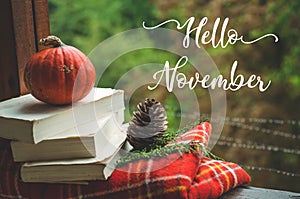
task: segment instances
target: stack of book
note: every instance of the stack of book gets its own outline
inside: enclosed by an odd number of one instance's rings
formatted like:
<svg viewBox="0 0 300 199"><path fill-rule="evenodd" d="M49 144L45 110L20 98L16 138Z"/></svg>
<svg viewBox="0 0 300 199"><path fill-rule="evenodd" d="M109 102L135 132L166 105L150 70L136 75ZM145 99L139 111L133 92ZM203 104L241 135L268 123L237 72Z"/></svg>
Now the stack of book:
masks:
<svg viewBox="0 0 300 199"><path fill-rule="evenodd" d="M75 183L82 182L86 182L90 180L103 180L108 178L114 169L115 161L119 156L120 150L126 138L126 133L122 124L124 121L124 91L107 88L93 88L89 95L79 102L72 105L64 106L52 106L39 101L29 94L8 100L0 103L0 137L11 140L11 147L14 161L23 163L20 171L21 179L25 182Z"/></svg>

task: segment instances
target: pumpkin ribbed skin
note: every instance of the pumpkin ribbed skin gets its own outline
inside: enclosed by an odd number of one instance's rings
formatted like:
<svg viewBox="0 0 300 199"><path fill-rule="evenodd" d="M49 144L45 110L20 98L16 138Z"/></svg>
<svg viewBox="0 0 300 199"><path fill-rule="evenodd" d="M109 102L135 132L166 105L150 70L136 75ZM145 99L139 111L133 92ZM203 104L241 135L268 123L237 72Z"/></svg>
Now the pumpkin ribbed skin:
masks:
<svg viewBox="0 0 300 199"><path fill-rule="evenodd" d="M24 75L25 85L34 97L49 104L61 105L68 104L75 102L85 97L90 91L94 85L96 77L95 68L89 59L80 51L74 47L65 45L45 49L33 55L27 63L25 69Z"/></svg>

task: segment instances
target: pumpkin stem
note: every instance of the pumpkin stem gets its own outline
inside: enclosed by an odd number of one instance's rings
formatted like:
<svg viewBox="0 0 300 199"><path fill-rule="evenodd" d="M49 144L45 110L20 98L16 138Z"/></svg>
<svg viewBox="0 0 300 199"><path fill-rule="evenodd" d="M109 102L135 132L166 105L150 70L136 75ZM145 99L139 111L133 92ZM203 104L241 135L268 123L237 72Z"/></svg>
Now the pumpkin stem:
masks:
<svg viewBox="0 0 300 199"><path fill-rule="evenodd" d="M52 35L50 36L49 36L45 38L40 39L39 44L45 46L59 47L64 45L64 43L57 37Z"/></svg>

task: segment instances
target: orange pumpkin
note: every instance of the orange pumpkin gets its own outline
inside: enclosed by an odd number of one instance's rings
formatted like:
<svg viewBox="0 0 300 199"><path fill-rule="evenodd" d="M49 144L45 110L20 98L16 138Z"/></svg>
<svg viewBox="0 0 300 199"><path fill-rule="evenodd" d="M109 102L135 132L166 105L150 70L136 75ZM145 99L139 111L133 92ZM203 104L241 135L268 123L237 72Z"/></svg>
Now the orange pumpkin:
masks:
<svg viewBox="0 0 300 199"><path fill-rule="evenodd" d="M86 56L80 51L74 47L63 44L59 38L54 36L50 36L40 40L40 44L51 47L43 50L33 55L26 64L24 76L25 85L33 96L38 99L49 104L60 105L69 104L78 101L86 96L90 92L94 85L96 78L96 74L94 66L87 56Z"/></svg>

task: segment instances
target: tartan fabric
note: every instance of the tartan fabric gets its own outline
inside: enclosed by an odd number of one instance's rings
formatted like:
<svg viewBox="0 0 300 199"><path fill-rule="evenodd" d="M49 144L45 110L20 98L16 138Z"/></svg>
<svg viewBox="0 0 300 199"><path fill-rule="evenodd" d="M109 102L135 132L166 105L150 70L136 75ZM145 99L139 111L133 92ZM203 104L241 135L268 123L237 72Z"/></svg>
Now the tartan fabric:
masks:
<svg viewBox="0 0 300 199"><path fill-rule="evenodd" d="M181 143L193 141L197 141L201 143L206 146L208 145L208 143L211 131L211 124L208 122L203 122L202 124L198 125L197 125L182 135L174 139L175 142L177 143Z"/></svg>
<svg viewBox="0 0 300 199"><path fill-rule="evenodd" d="M201 165L199 169L189 192L189 198L192 199L218 198L220 196L224 193L237 186L243 184L250 182L250 177L247 172L243 170L240 166L234 163L216 160L204 157L202 160Z"/></svg>
<svg viewBox="0 0 300 199"><path fill-rule="evenodd" d="M105 198L115 198L117 199L126 197L131 199L138 198L188 198L188 190L190 187L196 174L201 159L199 156L192 153L186 153L181 156L176 152L165 157L161 157L148 160L139 160L122 167L118 169L114 172L109 180L109 184L111 185L110 189L101 191L103 192L98 194L98 196L102 195Z"/></svg>
<svg viewBox="0 0 300 199"><path fill-rule="evenodd" d="M82 198L115 199L124 198L135 199L180 198L215 198L219 196L223 193L241 184L247 183L251 180L246 172L236 164L213 160L203 157L201 151L199 154L193 153L174 153L161 157L156 157L149 159L142 159L126 164L115 170L107 181L94 181L86 185L49 184L43 183L24 183L19 180L19 172L20 164L13 162L10 148L9 141L0 139L0 198L10 199L14 198L45 199L73 199ZM207 145L211 129L210 123L206 122L195 127L184 134L180 137L175 139L176 142L180 142L197 141Z"/></svg>

